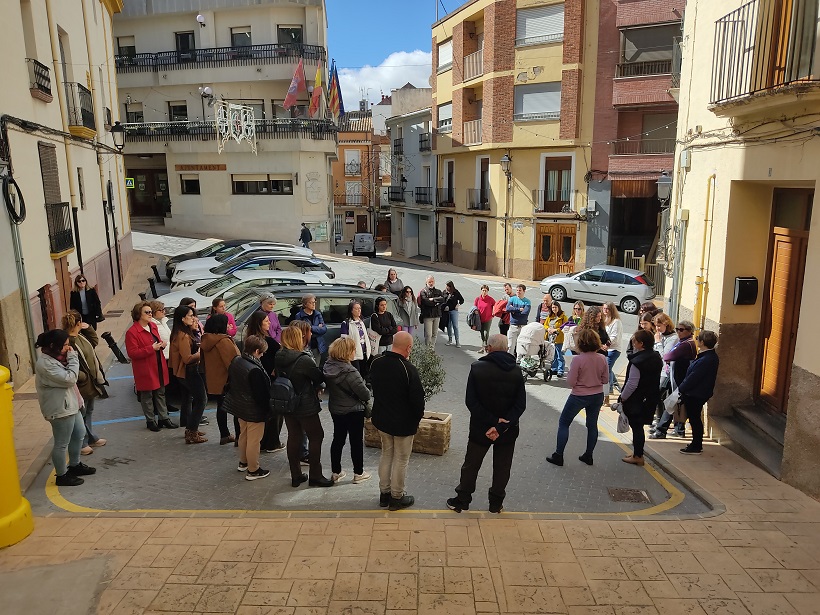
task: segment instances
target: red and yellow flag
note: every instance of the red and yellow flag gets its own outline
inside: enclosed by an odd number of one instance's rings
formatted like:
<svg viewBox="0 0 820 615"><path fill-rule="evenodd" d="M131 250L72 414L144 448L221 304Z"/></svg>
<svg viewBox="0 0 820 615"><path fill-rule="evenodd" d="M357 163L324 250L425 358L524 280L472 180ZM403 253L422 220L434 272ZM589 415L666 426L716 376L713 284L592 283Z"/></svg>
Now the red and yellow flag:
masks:
<svg viewBox="0 0 820 615"><path fill-rule="evenodd" d="M306 80L304 71L303 60L300 59L295 71L294 75L283 104L283 108L287 109L296 104L300 92L306 92Z"/></svg>
<svg viewBox="0 0 820 615"><path fill-rule="evenodd" d="M319 60L315 76L314 87L311 98L309 109L309 117L315 117L321 112L322 86L322 67L321 60Z"/></svg>
<svg viewBox="0 0 820 615"><path fill-rule="evenodd" d="M329 78L328 99L328 106L335 121L338 121L341 116L344 115L344 108L337 70L334 59L331 69Z"/></svg>

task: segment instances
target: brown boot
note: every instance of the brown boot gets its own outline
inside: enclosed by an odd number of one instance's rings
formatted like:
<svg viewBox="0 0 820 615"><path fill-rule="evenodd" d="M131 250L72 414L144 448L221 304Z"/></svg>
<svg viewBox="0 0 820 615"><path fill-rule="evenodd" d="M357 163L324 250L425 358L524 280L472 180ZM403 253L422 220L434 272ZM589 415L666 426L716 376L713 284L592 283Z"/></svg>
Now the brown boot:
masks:
<svg viewBox="0 0 820 615"><path fill-rule="evenodd" d="M603 405L608 406L610 406L610 397L609 395L605 395Z"/></svg>
<svg viewBox="0 0 820 615"><path fill-rule="evenodd" d="M208 442L207 438L204 437L194 430L186 430L185 435L185 440L186 444L194 444Z"/></svg>
<svg viewBox="0 0 820 615"><path fill-rule="evenodd" d="M640 466L645 466L644 457L637 457L632 455L625 457L621 460L626 463L635 465Z"/></svg>

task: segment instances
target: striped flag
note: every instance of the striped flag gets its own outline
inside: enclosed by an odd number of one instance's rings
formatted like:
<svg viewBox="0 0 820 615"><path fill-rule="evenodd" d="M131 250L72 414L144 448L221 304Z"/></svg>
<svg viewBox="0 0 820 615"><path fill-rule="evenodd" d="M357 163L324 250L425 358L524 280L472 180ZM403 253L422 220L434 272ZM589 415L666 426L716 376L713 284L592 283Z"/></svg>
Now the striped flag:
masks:
<svg viewBox="0 0 820 615"><path fill-rule="evenodd" d="M295 71L294 75L283 104L284 109L288 109L297 103L299 92L307 92L306 84L306 80L304 71L303 60L300 59Z"/></svg>
<svg viewBox="0 0 820 615"><path fill-rule="evenodd" d="M322 88L322 67L321 60L318 61L314 84L314 88L312 94L309 109L309 116L312 117L318 115L321 110Z"/></svg>
<svg viewBox="0 0 820 615"><path fill-rule="evenodd" d="M328 102L329 108L333 116L334 121L338 121L345 113L336 65L334 59L330 73L330 79L328 91Z"/></svg>

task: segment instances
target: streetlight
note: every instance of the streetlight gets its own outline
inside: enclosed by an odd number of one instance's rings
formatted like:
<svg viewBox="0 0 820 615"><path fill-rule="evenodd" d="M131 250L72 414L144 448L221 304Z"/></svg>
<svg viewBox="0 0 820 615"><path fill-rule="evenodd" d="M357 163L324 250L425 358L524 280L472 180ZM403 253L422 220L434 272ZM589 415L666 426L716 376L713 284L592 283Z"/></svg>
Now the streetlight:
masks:
<svg viewBox="0 0 820 615"><path fill-rule="evenodd" d="M661 203L661 210L666 210L669 206L669 202L671 195L673 181L668 172L664 170L656 182L658 199Z"/></svg>
<svg viewBox="0 0 820 615"><path fill-rule="evenodd" d="M403 175L401 175L400 183L402 189L402 193L406 192L406 189L408 182L407 178Z"/></svg>
<svg viewBox="0 0 820 615"><path fill-rule="evenodd" d="M110 130L113 139L114 145L119 152L123 152L122 151L124 147L126 138L126 134L125 129L119 121L116 121Z"/></svg>
<svg viewBox="0 0 820 615"><path fill-rule="evenodd" d="M500 159L501 168L509 181L511 177L511 165L512 159L506 152Z"/></svg>

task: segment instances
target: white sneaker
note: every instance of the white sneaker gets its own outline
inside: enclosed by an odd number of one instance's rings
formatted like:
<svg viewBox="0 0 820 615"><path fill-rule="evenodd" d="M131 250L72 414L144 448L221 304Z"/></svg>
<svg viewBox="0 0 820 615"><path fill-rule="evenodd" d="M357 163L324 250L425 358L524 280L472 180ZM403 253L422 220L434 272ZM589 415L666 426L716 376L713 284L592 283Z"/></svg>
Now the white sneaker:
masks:
<svg viewBox="0 0 820 615"><path fill-rule="evenodd" d="M450 340L449 339L446 343L447 346L453 345L451 344L454 343Z"/></svg>
<svg viewBox="0 0 820 615"><path fill-rule="evenodd" d="M343 469L340 473L333 473L331 477L332 481L335 483L346 477L346 473Z"/></svg>
<svg viewBox="0 0 820 615"><path fill-rule="evenodd" d="M354 477L352 481L353 484L358 484L366 481L371 478L371 474L365 471L361 474L354 474Z"/></svg>
<svg viewBox="0 0 820 615"><path fill-rule="evenodd" d="M461 348L460 342L459 344L457 341L455 345L457 348Z"/></svg>

